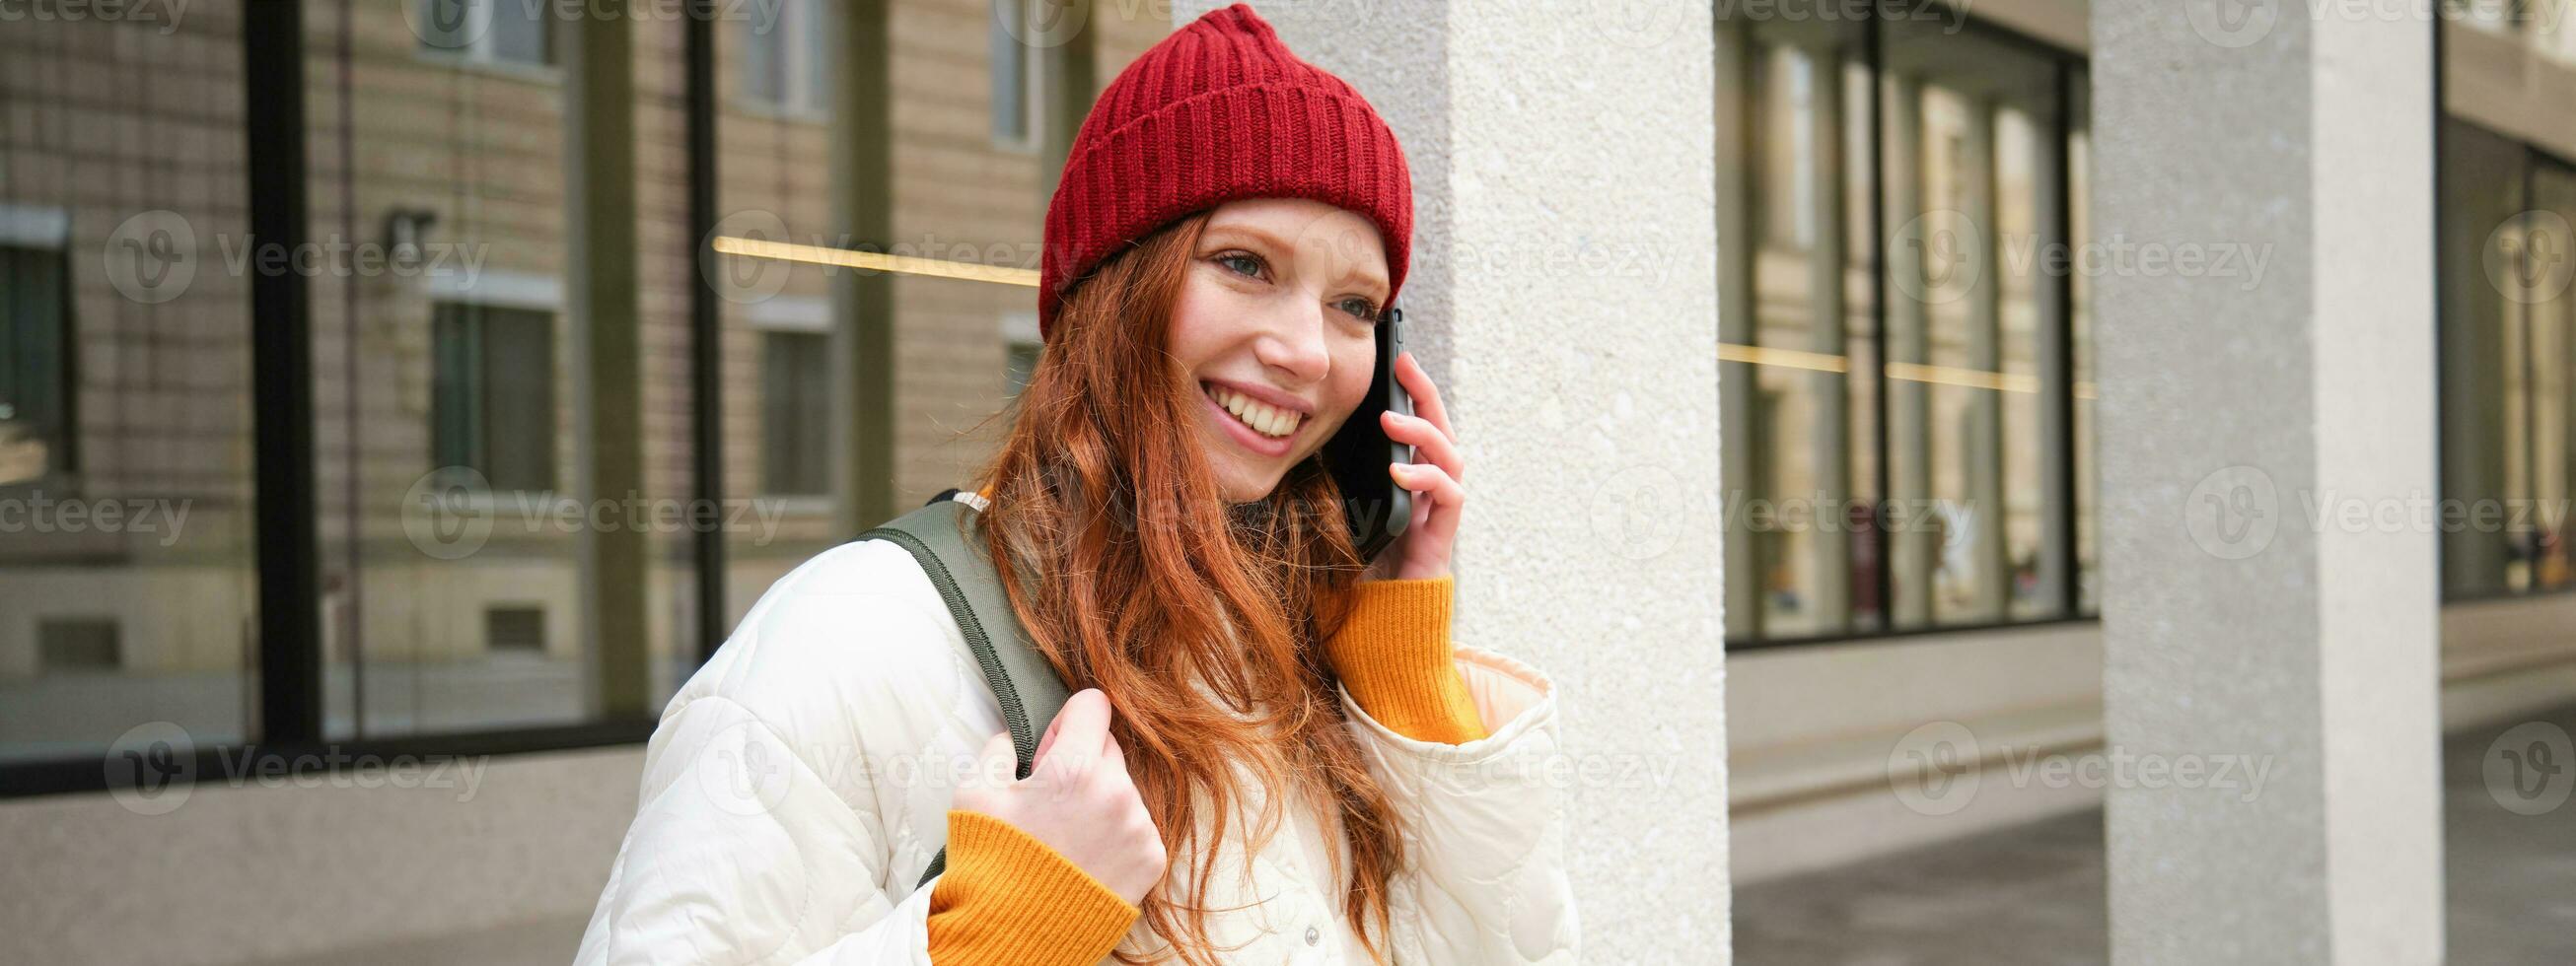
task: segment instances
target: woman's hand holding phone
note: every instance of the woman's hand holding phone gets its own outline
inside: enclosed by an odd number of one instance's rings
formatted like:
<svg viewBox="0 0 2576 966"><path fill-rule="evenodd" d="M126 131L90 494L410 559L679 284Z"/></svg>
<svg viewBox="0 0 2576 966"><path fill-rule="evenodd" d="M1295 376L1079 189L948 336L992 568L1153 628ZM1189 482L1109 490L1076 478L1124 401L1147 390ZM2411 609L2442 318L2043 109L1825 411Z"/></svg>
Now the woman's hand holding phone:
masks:
<svg viewBox="0 0 2576 966"><path fill-rule="evenodd" d="M1410 350L1398 355L1393 374L1410 395L1416 416L1386 410L1378 416L1390 441L1413 446L1419 463L1390 462L1388 471L1398 486L1414 493L1410 521L1405 530L1372 563L1361 579L1418 579L1450 576L1451 553L1464 503L1462 457L1436 386Z"/></svg>
<svg viewBox="0 0 2576 966"><path fill-rule="evenodd" d="M977 782L957 789L951 807L981 813L1006 822L1043 843L1131 905L1137 905L1165 873L1167 858L1159 831L1130 778L1120 746L1108 729L1115 712L1101 690L1090 688L1072 695L1042 737L1029 778L1014 780L1017 758L1007 730L990 739L978 757ZM999 777L999 785L983 783Z"/></svg>

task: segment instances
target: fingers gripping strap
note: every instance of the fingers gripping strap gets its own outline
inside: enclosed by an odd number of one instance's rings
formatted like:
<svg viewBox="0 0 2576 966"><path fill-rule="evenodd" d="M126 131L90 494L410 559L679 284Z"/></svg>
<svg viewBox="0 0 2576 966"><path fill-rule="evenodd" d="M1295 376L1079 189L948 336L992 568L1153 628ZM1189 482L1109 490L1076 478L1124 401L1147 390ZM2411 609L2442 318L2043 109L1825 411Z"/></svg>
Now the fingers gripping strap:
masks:
<svg viewBox="0 0 2576 966"><path fill-rule="evenodd" d="M964 529L978 509L964 500L942 498L861 535L859 539L883 539L905 548L914 557L943 599L997 699L1015 750L1018 777L1025 778L1032 769L1041 726L1053 719L1070 695L1050 664L1028 642L981 541L970 538ZM945 849L940 850L919 879L924 884L945 869Z"/></svg>

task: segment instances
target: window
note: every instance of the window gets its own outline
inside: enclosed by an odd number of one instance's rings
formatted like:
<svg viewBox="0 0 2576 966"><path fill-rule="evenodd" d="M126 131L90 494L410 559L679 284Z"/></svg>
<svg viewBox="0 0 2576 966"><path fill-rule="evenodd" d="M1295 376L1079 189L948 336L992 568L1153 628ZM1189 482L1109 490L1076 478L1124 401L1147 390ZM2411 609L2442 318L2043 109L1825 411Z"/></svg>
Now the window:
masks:
<svg viewBox="0 0 2576 966"><path fill-rule="evenodd" d="M525 0L412 0L402 3L225 5L169 32L156 20L0 24L0 60L168 82L113 90L65 89L43 72L0 71L0 156L0 497L120 503L124 531L24 531L0 544L0 779L14 790L96 790L118 737L149 721L176 724L201 755L258 756L329 743L473 753L642 740L667 697L776 578L861 529L955 484L986 452L957 433L1008 401L998 316L1034 308L1026 286L750 257L717 264L759 295L735 300L703 271L707 234L735 212L768 216L758 236L828 245L862 237L988 268L1035 246L1046 200L1036 156L986 136L987 0L941 6L782 0L716 18L563 16L566 6ZM118 229L153 211L174 213L194 231L201 268L253 236L329 260L289 274L200 270L169 299L128 297L109 243ZM1169 32L1167 17L1113 17L1085 40L1106 75ZM624 66L557 56L590 31L621 32L634 53ZM258 553L279 519L310 527L310 553ZM253 416L307 401L309 441ZM867 78L866 110L839 110L834 86ZM474 468L491 492L463 490L443 464ZM701 54L714 58L712 86L676 68ZM94 151L100 131L124 131L126 151ZM840 178L836 153L879 153ZM593 83L633 92L624 104L588 93Z"/></svg>
<svg viewBox="0 0 2576 966"><path fill-rule="evenodd" d="M1033 376L1042 352L1042 344L1033 342L1012 342L1007 347L1008 392L1015 397L1026 388Z"/></svg>
<svg viewBox="0 0 2576 966"><path fill-rule="evenodd" d="M989 67L993 137L998 145L1026 148L1037 144L1034 88L1039 47L1023 39L1031 36L1030 6L1037 0L992 0L993 15L988 25Z"/></svg>
<svg viewBox="0 0 2576 966"><path fill-rule="evenodd" d="M2571 222L2576 222L2576 168L2467 122L2446 117L2441 133L2440 248L2443 518L2441 525L2445 593L2456 599L2576 587L2576 555L2570 554L2569 501L2576 488L2576 318L2576 292L2570 292Z"/></svg>
<svg viewBox="0 0 2576 966"><path fill-rule="evenodd" d="M433 458L435 467L469 467L481 473L494 490L553 490L556 477L553 314L538 311L449 303L438 305L433 316Z"/></svg>
<svg viewBox="0 0 2576 966"><path fill-rule="evenodd" d="M2080 240L2074 159L2082 149L2081 114L2066 91L2081 91L2082 66L2067 55L1977 29L1891 11L1879 25L1723 19L1719 30L1721 238L1746 240L1723 248L1720 319L1729 573L1728 640L1743 645L2070 618L2091 608L2089 353L2081 287L2060 257Z"/></svg>
<svg viewBox="0 0 2576 966"><path fill-rule="evenodd" d="M95 672L115 672L123 667L118 623L113 618L70 618L41 620L37 628L39 668L46 673L70 671Z"/></svg>
<svg viewBox="0 0 2576 966"><path fill-rule="evenodd" d="M67 298L68 263L59 250L0 246L0 485L31 482L70 471L71 411L71 300Z"/></svg>
<svg viewBox="0 0 2576 966"><path fill-rule="evenodd" d="M1012 311L1001 317L1000 330L1005 350L1006 393L1015 397L1026 387L1033 376L1043 349L1043 341L1034 311Z"/></svg>
<svg viewBox="0 0 2576 966"><path fill-rule="evenodd" d="M0 790L50 787L46 774L82 775L94 790L119 737L153 721L176 727L202 748L267 741L260 718L258 514L249 272L219 271L221 242L250 236L252 165L243 130L245 5L189 6L183 19L0 17L0 152ZM149 85L61 83L66 76L153 78ZM398 19L385 20L393 38L407 36ZM178 268L193 249L195 272Z"/></svg>
<svg viewBox="0 0 2576 966"><path fill-rule="evenodd" d="M776 6L777 16L767 21L755 17L746 23L742 36L741 81L743 96L748 102L789 115L818 115L826 112L829 101L831 25L826 0L788 0Z"/></svg>
<svg viewBox="0 0 2576 966"><path fill-rule="evenodd" d="M540 653L545 649L546 615L543 606L493 606L485 610L485 636L487 649L493 652L515 652Z"/></svg>
<svg viewBox="0 0 2576 966"><path fill-rule="evenodd" d="M764 349L762 378L763 492L774 495L820 495L829 493L830 412L828 336L821 333L771 331L762 335Z"/></svg>
<svg viewBox="0 0 2576 966"><path fill-rule="evenodd" d="M542 0L413 0L413 29L424 49L449 53L474 61L540 67L555 65L553 3Z"/></svg>

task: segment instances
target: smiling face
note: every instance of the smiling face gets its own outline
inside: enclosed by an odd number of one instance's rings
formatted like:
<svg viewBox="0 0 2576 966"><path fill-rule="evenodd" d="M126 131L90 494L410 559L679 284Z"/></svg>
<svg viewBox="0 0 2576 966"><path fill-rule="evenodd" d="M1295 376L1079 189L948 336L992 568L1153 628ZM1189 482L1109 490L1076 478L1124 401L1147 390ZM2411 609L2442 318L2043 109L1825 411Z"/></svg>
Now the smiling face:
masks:
<svg viewBox="0 0 2576 966"><path fill-rule="evenodd" d="M1289 469L1321 448L1357 408L1373 378L1377 319L1390 287L1383 244L1373 224L1356 213L1314 200L1265 198L1231 201L1214 210L1202 231L1175 305L1169 347L1175 359L1193 376L1200 399L1198 433L1223 497L1229 504L1260 500L1269 494Z"/></svg>

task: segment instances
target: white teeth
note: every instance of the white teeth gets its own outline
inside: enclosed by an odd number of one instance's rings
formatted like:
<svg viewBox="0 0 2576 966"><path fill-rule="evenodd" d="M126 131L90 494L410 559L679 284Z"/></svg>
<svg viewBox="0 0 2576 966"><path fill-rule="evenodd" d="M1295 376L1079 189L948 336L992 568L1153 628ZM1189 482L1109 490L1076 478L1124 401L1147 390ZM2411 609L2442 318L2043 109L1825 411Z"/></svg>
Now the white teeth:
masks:
<svg viewBox="0 0 2576 966"><path fill-rule="evenodd" d="M1231 390L1210 384L1209 388L1213 399L1248 426L1267 436L1282 437L1292 434L1302 420L1302 414L1273 407Z"/></svg>

